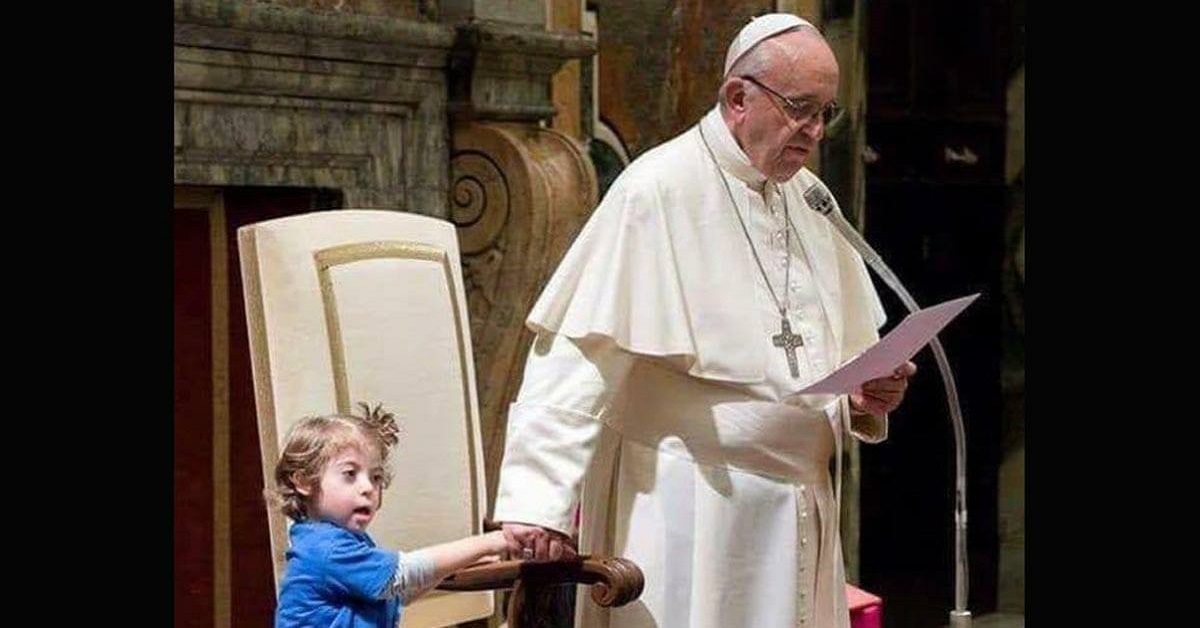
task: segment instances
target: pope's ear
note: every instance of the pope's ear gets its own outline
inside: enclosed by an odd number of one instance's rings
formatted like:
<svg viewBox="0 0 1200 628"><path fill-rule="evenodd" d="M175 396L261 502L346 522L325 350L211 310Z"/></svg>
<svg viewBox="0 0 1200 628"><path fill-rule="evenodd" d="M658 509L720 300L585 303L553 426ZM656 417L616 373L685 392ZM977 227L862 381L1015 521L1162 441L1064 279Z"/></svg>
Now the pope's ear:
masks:
<svg viewBox="0 0 1200 628"><path fill-rule="evenodd" d="M728 110L736 114L744 113L746 106L746 90L745 85L746 81L740 78L734 77L725 81L720 89L719 96L722 102Z"/></svg>

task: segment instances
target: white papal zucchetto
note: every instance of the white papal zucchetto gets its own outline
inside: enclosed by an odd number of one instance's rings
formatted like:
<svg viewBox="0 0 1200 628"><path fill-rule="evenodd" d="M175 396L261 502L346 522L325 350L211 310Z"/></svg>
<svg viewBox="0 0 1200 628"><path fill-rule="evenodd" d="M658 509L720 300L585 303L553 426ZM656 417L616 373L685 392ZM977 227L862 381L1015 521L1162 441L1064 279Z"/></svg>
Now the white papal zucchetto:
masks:
<svg viewBox="0 0 1200 628"><path fill-rule="evenodd" d="M810 22L792 14L782 13L773 13L752 18L750 22L741 29L730 45L726 55L723 76L728 76L731 69L738 60L760 42L782 32L802 26L813 26Z"/></svg>

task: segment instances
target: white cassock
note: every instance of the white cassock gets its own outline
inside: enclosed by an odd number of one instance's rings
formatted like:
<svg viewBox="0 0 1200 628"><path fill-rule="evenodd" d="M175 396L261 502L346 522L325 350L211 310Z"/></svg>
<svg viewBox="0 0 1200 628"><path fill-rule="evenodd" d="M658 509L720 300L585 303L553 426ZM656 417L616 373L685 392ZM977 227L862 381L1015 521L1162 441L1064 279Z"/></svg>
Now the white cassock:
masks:
<svg viewBox="0 0 1200 628"><path fill-rule="evenodd" d="M520 394L510 409L505 453L493 519L529 523L573 533L576 504L581 504L580 552L624 556L636 562L645 574L645 591L635 603L608 611L581 597L577 621L583 626L736 627L848 627L835 481L828 470L831 459L839 459L844 427L866 442L886 439L887 417L851 416L845 395L788 396L827 374L877 340L885 315L862 261L825 218L806 206L802 192L819 180L805 168L783 185L764 184L714 108L698 125L638 158L620 175L559 266L526 321L538 336L530 353ZM740 212L777 295L784 290L785 256L791 255L788 319L805 344L795 349L800 377L792 378L784 350L771 344L782 322L735 212ZM796 230L785 251L784 202ZM717 162L706 151L697 127L701 127ZM736 210L720 178L729 182Z"/></svg>

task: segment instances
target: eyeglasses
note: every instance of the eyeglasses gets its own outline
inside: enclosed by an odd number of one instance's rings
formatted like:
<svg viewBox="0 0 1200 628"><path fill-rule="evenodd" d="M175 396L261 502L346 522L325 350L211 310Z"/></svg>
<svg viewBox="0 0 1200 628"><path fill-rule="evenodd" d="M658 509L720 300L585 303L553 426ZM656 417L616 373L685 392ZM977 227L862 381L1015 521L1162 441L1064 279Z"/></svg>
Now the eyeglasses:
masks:
<svg viewBox="0 0 1200 628"><path fill-rule="evenodd" d="M739 77L752 83L778 98L781 102L785 113L796 122L803 124L814 118L819 112L821 121L826 128L832 126L840 120L844 110L835 101L831 101L822 107L815 102L804 99L793 99L783 95L749 75L743 75Z"/></svg>

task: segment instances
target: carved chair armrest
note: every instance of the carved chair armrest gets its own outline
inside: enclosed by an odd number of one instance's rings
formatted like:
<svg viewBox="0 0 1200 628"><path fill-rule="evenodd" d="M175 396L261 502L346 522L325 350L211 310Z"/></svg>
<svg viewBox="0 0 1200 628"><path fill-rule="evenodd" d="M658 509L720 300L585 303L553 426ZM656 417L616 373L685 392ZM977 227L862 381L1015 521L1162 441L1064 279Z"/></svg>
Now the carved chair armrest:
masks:
<svg viewBox="0 0 1200 628"><path fill-rule="evenodd" d="M504 561L474 566L462 570L442 581L437 588L442 590L457 591L499 590L514 588L520 583L523 587L541 588L563 584L578 583L592 585L591 596L594 602L602 607L621 606L633 601L642 593L644 582L642 571L636 564L627 559L616 557L596 557L584 555L574 559L548 562Z"/></svg>

